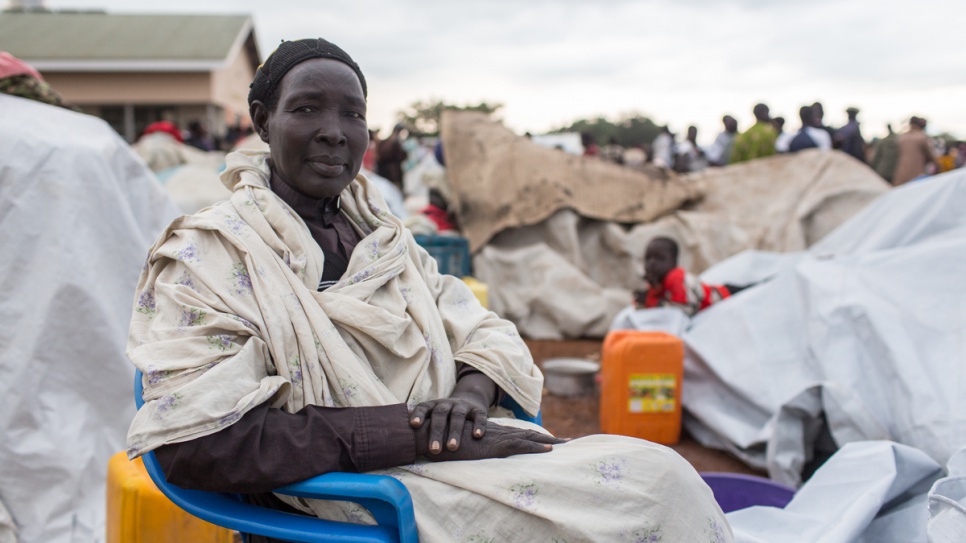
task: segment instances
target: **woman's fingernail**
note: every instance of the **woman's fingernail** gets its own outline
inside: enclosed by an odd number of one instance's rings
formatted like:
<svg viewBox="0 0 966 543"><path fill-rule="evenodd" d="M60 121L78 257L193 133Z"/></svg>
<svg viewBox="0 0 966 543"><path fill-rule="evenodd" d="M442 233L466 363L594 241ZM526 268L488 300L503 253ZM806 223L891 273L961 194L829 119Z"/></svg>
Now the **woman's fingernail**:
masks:
<svg viewBox="0 0 966 543"><path fill-rule="evenodd" d="M419 417L416 417L411 420L412 425L413 424L417 424L416 425L420 424L421 420Z"/></svg>
<svg viewBox="0 0 966 543"><path fill-rule="evenodd" d="M438 441L433 441L430 446L430 451L434 453L436 453L440 452L441 448L440 442Z"/></svg>
<svg viewBox="0 0 966 543"><path fill-rule="evenodd" d="M473 432L476 437L480 437L484 434L483 433L481 429L477 429Z"/></svg>
<svg viewBox="0 0 966 543"><path fill-rule="evenodd" d="M545 445L545 450L549 451L553 449L552 445L548 444Z"/></svg>
<svg viewBox="0 0 966 543"><path fill-rule="evenodd" d="M448 447L452 450L456 448L458 445L456 438L452 438L448 443Z"/></svg>

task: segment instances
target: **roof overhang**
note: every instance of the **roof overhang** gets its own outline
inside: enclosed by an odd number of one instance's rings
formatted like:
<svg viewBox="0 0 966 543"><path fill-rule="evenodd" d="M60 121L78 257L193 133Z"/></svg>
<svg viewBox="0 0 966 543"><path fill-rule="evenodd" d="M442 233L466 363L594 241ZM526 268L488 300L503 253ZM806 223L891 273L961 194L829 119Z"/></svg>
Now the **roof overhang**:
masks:
<svg viewBox="0 0 966 543"><path fill-rule="evenodd" d="M227 62L220 60L191 61L181 60L134 61L116 60L85 60L81 61L67 60L52 60L30 59L30 64L41 72L198 72L209 72L226 67Z"/></svg>

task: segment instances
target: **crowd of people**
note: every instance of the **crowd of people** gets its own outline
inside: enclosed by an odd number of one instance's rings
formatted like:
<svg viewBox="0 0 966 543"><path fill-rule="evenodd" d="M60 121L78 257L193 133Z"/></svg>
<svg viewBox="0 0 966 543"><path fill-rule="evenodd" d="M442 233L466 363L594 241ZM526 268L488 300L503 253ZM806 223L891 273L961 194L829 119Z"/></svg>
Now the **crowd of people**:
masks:
<svg viewBox="0 0 966 543"><path fill-rule="evenodd" d="M800 127L794 130L785 130L785 118L771 115L769 107L763 103L754 105L755 124L743 131L739 131L737 120L729 114L722 118L723 128L711 145L702 146L697 143L697 127L689 126L685 137L679 142L668 126L664 126L645 152L647 161L659 167L682 173L699 171L709 167L718 167L783 153L791 153L811 148L823 150L839 150L870 166L887 181L895 185L961 167L966 163L966 142L929 137L926 132L927 119L914 115L908 122L908 129L897 135L888 124L888 136L867 141L862 134L858 117L860 110L854 107L846 108L847 123L837 128L825 124L823 104L816 102L799 108ZM640 155L643 149L623 147L612 140L602 148L585 144L585 154L621 164L628 164L627 154Z"/></svg>

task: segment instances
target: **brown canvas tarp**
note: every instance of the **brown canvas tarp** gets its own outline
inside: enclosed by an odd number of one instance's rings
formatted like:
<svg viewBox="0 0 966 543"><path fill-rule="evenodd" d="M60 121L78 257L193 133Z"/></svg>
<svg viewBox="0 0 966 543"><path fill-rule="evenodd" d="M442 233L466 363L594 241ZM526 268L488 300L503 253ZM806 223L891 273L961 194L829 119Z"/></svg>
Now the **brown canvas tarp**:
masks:
<svg viewBox="0 0 966 543"><path fill-rule="evenodd" d="M572 209L586 217L630 223L651 221L678 208L685 202L700 197L699 184L684 182L674 174L663 179L607 162L570 155L562 151L543 147L515 134L480 112L444 111L441 123L441 132L445 157L447 181L454 196L463 232L475 252L501 230L539 223L561 209Z"/></svg>

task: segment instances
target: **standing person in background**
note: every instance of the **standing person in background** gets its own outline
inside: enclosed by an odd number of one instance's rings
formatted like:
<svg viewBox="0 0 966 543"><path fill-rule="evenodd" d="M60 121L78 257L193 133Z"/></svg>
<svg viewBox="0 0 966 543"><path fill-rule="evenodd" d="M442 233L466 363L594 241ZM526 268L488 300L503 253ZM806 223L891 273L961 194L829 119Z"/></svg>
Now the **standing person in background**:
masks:
<svg viewBox="0 0 966 543"><path fill-rule="evenodd" d="M802 106L799 113L802 125L801 129L795 134L788 134L776 141L776 150L779 152L796 152L804 149L813 148L818 148L822 150L830 150L832 146L831 138L829 137L827 132L815 126L814 115L814 108L811 106Z"/></svg>
<svg viewBox="0 0 966 543"><path fill-rule="evenodd" d="M404 124L400 123L394 126L391 136L377 144L376 171L377 174L389 180L401 190L403 189L403 180L402 163L407 158L407 154L402 145L402 139L401 132L405 129Z"/></svg>
<svg viewBox="0 0 966 543"><path fill-rule="evenodd" d="M934 165L937 159L930 140L924 131L927 124L926 120L914 115L910 120L909 129L898 137L898 158L894 175L892 181L894 185L898 186L928 174L926 168L930 165Z"/></svg>
<svg viewBox="0 0 966 543"><path fill-rule="evenodd" d="M814 126L823 130L827 133L831 141L833 141L833 148L839 148L834 145L834 138L835 132L833 128L824 124L824 110L823 106L820 102L816 102L811 105L813 116Z"/></svg>
<svg viewBox="0 0 966 543"><path fill-rule="evenodd" d="M783 116L777 116L772 119L772 123L775 129L777 135L776 137L776 141L782 137L785 133L783 129L784 128L785 120Z"/></svg>
<svg viewBox="0 0 966 543"><path fill-rule="evenodd" d="M705 155L708 161L711 166L724 166L728 164L730 157L732 148L737 132L737 121L731 115L725 115L722 119L725 130L718 134L713 144L705 151Z"/></svg>
<svg viewBox="0 0 966 543"><path fill-rule="evenodd" d="M217 146L214 140L208 132L204 124L198 120L194 120L189 123L188 132L188 138L185 139L184 143L191 146L206 152L216 150Z"/></svg>
<svg viewBox="0 0 966 543"><path fill-rule="evenodd" d="M887 124L888 135L880 141L876 143L870 165L882 178L891 183L894 176L898 159L898 136L893 130L891 124Z"/></svg>
<svg viewBox="0 0 966 543"><path fill-rule="evenodd" d="M859 124L857 120L858 109L854 107L849 107L845 110L848 116L848 123L837 131L834 140L840 143L841 150L864 163L866 162L866 144L861 134Z"/></svg>
<svg viewBox="0 0 966 543"><path fill-rule="evenodd" d="M707 160L705 159L704 152L698 145L696 141L697 129L695 126L689 126L686 139L675 148L674 157L674 170L680 173L684 173L704 170L707 166Z"/></svg>
<svg viewBox="0 0 966 543"><path fill-rule="evenodd" d="M363 168L371 172L375 172L376 170L378 139L378 131L376 130L369 129L369 144L363 157Z"/></svg>
<svg viewBox="0 0 966 543"><path fill-rule="evenodd" d="M407 131L406 137L402 139L402 146L407 155L401 166L403 173L404 185L405 183L405 174L413 169L426 155L429 151L423 144L422 138L414 136Z"/></svg>
<svg viewBox="0 0 966 543"><path fill-rule="evenodd" d="M664 125L657 137L653 140L651 153L652 161L656 166L665 169L669 168L673 165L674 147L674 137L667 125Z"/></svg>
<svg viewBox="0 0 966 543"><path fill-rule="evenodd" d="M581 141L584 148L583 152L583 156L588 157L598 157L600 154L600 150L593 135L589 133L585 132L581 134Z"/></svg>
<svg viewBox="0 0 966 543"><path fill-rule="evenodd" d="M944 173L952 170L957 167L958 157L958 148L955 142L950 140L943 143L943 154L937 157L937 173Z"/></svg>
<svg viewBox="0 0 966 543"><path fill-rule="evenodd" d="M762 103L754 105L753 112L756 118L756 123L750 128L736 137L733 146L730 162L734 163L746 161L769 156L775 154L775 144L777 137L777 133L770 119L768 106Z"/></svg>

